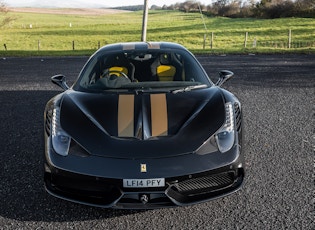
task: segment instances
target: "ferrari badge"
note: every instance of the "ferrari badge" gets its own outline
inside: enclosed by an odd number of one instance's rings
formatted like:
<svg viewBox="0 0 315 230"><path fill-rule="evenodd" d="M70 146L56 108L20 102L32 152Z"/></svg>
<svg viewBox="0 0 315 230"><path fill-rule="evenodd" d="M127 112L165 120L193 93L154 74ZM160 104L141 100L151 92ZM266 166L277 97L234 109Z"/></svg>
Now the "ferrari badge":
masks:
<svg viewBox="0 0 315 230"><path fill-rule="evenodd" d="M147 172L147 169L146 164L140 164L140 170L142 173Z"/></svg>

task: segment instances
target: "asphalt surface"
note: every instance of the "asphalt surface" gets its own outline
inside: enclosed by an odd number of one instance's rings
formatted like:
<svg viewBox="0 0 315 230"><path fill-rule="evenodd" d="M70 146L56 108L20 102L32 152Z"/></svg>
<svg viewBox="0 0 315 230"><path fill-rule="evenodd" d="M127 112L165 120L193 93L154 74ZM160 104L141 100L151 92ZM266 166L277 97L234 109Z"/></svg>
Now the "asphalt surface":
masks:
<svg viewBox="0 0 315 230"><path fill-rule="evenodd" d="M67 75L70 83L74 81L87 57L51 58L0 58L0 100L1 104L0 117L0 229L314 229L314 174L314 151L315 145L314 141L315 69L315 55L252 55L236 56L197 56L214 80L219 70L228 69L235 73L235 77L223 86L233 92L241 100L244 112L246 175L246 180L241 190L229 196L193 206L143 211L134 211L103 209L84 206L57 199L47 194L43 187L43 112L45 104L52 96L60 92L58 87L50 83L50 76L60 73Z"/></svg>

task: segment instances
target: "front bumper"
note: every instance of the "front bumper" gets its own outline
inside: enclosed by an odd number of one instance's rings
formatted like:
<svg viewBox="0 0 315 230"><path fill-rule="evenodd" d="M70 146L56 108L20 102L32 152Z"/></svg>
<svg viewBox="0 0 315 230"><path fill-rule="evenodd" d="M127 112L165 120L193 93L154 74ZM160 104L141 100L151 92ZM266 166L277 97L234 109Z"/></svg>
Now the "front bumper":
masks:
<svg viewBox="0 0 315 230"><path fill-rule="evenodd" d="M55 169L50 172L45 171L45 185L47 192L54 196L67 200L88 205L106 208L141 209L148 209L166 207L190 205L210 200L218 197L227 195L238 190L241 186L244 178L244 170L241 168L231 170L226 168L191 175L187 175L173 178L165 178L166 186L161 188L131 189L123 188L123 184L122 179L104 178L92 176L88 176L69 172L63 170ZM147 196L147 200L142 200L143 196Z"/></svg>
<svg viewBox="0 0 315 230"><path fill-rule="evenodd" d="M104 158L92 156L88 157L72 156L63 157L56 154L49 145L46 146L45 171L44 179L47 192L56 197L82 204L106 208L137 209L148 209L177 206L182 206L194 204L207 201L216 198L227 195L236 191L241 187L244 179L243 157L240 153L240 147L237 145L226 153L213 153L201 156L191 154L163 159L120 159ZM136 179L138 178L165 178L165 186L157 188L123 188L123 179ZM140 163L146 163L148 166L148 173L140 173Z"/></svg>

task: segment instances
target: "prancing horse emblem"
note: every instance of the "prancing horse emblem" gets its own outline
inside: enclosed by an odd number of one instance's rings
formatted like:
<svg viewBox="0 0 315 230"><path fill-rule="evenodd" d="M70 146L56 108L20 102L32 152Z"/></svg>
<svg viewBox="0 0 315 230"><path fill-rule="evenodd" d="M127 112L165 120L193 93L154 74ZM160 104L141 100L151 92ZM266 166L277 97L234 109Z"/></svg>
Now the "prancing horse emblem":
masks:
<svg viewBox="0 0 315 230"><path fill-rule="evenodd" d="M143 173L147 172L147 169L146 164L141 164L140 166L141 170L139 170Z"/></svg>

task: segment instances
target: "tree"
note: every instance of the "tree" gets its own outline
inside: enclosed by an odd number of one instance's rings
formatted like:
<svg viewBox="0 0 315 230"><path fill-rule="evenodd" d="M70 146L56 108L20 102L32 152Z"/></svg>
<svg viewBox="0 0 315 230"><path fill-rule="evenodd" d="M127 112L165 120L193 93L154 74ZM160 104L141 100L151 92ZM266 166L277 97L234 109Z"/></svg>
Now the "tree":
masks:
<svg viewBox="0 0 315 230"><path fill-rule="evenodd" d="M315 18L315 0L211 0L212 4L205 6L196 1L189 0L184 2L174 4L170 6L165 5L161 8L164 10L178 10L186 12L198 12L200 7L204 14L210 16L240 17L272 18L293 17L308 17Z"/></svg>
<svg viewBox="0 0 315 230"><path fill-rule="evenodd" d="M214 15L229 17L234 17L239 16L242 2L238 0L218 0L212 4L212 13L216 14Z"/></svg>
<svg viewBox="0 0 315 230"><path fill-rule="evenodd" d="M191 1L185 1L184 3L180 3L179 6L179 10L182 11L186 12L186 13L190 12L194 12L199 11L199 7L200 3L199 2ZM202 9L205 6L201 6Z"/></svg>
<svg viewBox="0 0 315 230"><path fill-rule="evenodd" d="M315 9L314 0L261 0L261 1L257 3L255 8L253 10L255 16L261 18L272 18L295 17L315 17Z"/></svg>
<svg viewBox="0 0 315 230"><path fill-rule="evenodd" d="M313 0L296 0L295 3L297 12L298 11L298 16L311 17L315 18L315 1Z"/></svg>
<svg viewBox="0 0 315 230"><path fill-rule="evenodd" d="M9 11L7 6L4 2L0 1L0 27L2 27L6 25L15 20L15 18L8 16L7 15L8 11Z"/></svg>

